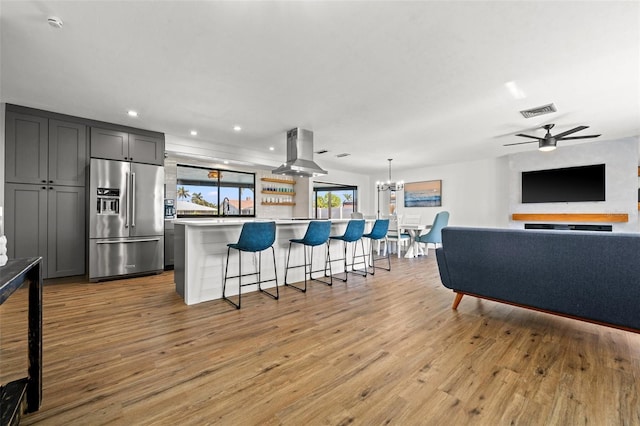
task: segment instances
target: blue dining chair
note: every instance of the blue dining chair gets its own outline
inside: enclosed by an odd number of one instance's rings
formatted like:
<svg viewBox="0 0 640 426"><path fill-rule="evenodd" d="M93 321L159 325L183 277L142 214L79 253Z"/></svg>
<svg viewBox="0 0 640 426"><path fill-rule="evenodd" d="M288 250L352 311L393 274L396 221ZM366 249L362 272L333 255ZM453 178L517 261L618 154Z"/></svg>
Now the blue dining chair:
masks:
<svg viewBox="0 0 640 426"><path fill-rule="evenodd" d="M432 226L428 233L416 237L417 242L425 244L425 256L428 255L428 243L434 244L434 247L437 247L437 244L442 244L442 237L441 233L442 229L448 225L449 217L449 212L445 211L437 213Z"/></svg>
<svg viewBox="0 0 640 426"><path fill-rule="evenodd" d="M327 259L325 263L325 271L332 261L344 261L344 279L341 281L347 282L347 277L349 272L356 273L365 276L367 275L366 264L366 255L362 238L364 233L365 221L361 219L350 219L343 235L329 237L330 241L342 241L344 249L343 258L333 260ZM353 243L353 251L351 259L351 270L348 269L347 254L347 247L349 243ZM355 269L355 262L356 258L363 258L364 270ZM360 241L362 248L362 255L356 255L358 241Z"/></svg>
<svg viewBox="0 0 640 426"><path fill-rule="evenodd" d="M241 288L250 285L258 284L258 290L277 300L279 297L276 266L275 251L273 245L275 241L276 226L275 222L247 222L243 224L238 242L226 244L228 247L222 297L238 309L241 307ZM274 279L262 280L261 269L261 252L270 248L272 249L274 269ZM256 272L244 274L242 272L242 252L254 253L258 253L258 263ZM228 278L238 278L238 302L237 304L226 296L226 286ZM230 252L231 249L238 250L238 258L239 262L238 275L229 276L228 271ZM275 281L275 295L263 289L260 284ZM242 283L242 277L252 276L257 274L257 280L247 283Z"/></svg>
<svg viewBox="0 0 640 426"><path fill-rule="evenodd" d="M385 239L385 245L388 245L388 241L386 241L390 220L388 219L377 219L374 223L372 230L368 233L363 235L364 238L370 239L370 246L369 257L371 266L371 270L370 274L374 276L376 267L375 265L375 259L373 247L374 245L374 241ZM389 250L386 250L386 257L388 264L388 268L377 267L389 271L391 270L390 255Z"/></svg>
<svg viewBox="0 0 640 426"><path fill-rule="evenodd" d="M327 220L320 220L316 221L311 221L308 226L304 237L300 239L290 239L289 251L288 252L285 273L285 286L289 286L303 292L307 291L307 276L309 277L309 281L314 280L331 286L333 282L332 283L331 268L328 276L326 273L326 268L323 270L313 270L313 258L314 248L322 245L326 245L326 259L330 260L329 243L329 239L331 227L331 222ZM301 268L304 267L304 287L299 287L289 283L287 279L289 269ZM293 244L299 244L303 245L303 252L304 260L303 264L292 266L290 264L290 259L291 249ZM317 278L313 278L313 273L324 272L324 278L328 277L329 281L324 280ZM309 248L310 255L307 260L307 248ZM329 268L331 264L329 260Z"/></svg>

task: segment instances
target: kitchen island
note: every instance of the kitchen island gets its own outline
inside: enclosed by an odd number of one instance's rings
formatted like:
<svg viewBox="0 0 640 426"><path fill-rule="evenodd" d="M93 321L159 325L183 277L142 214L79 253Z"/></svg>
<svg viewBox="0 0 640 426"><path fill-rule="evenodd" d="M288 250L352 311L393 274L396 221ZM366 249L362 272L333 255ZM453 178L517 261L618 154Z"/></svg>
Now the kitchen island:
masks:
<svg viewBox="0 0 640 426"><path fill-rule="evenodd" d="M227 244L237 242L243 225L247 220L235 219L179 219L174 222L175 233L174 278L177 293L190 305L222 298L222 290L227 252ZM276 220L276 239L274 243L278 285L284 285L284 276L290 238L303 238L310 220ZM258 257L245 252L242 257L243 261L243 272L255 271ZM272 278L272 261L270 251L264 251L263 256L263 278ZM303 263L303 246L295 245L291 251L290 265L298 265ZM316 247L314 253L314 269L322 269L325 259L325 247ZM340 235L344 232L348 219L332 220L331 235ZM236 275L238 270L238 251L232 250L229 265L229 275ZM289 282L299 282L304 280L304 268L296 268L289 271ZM343 252L342 244L332 243L330 252L332 260L342 258ZM238 279L233 279L228 282L228 295L238 295ZM344 271L342 262L332 262L332 272L334 274ZM257 285L251 285L243 288L243 293L257 290ZM263 288L275 287L275 282L267 283ZM247 283L252 278L245 277Z"/></svg>

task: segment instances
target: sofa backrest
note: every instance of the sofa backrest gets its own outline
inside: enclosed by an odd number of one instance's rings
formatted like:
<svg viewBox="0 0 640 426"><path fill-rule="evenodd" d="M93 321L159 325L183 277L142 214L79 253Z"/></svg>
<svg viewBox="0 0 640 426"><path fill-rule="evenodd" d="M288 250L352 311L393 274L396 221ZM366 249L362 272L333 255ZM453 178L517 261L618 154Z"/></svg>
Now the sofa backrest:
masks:
<svg viewBox="0 0 640 426"><path fill-rule="evenodd" d="M446 227L442 232L443 242L437 253L443 285L454 290L507 301L640 330L640 234L630 234L595 232Z"/></svg>

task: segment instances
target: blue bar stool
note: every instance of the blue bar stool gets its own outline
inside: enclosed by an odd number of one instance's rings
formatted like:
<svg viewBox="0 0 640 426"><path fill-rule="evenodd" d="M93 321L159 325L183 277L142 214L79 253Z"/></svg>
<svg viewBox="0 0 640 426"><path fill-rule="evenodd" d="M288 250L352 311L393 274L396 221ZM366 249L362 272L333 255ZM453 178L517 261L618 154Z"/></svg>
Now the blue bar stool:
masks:
<svg viewBox="0 0 640 426"><path fill-rule="evenodd" d="M290 239L290 242L285 272L285 286L289 286L306 293L307 287L307 274L309 277L309 281L314 280L332 286L331 268L329 275L326 274L326 268L323 270L313 270L313 249L317 246L325 244L327 249L326 253L327 259L330 259L329 248L329 238L331 226L331 222L326 219L321 221L311 221L308 226L305 234L302 239ZM287 278L289 269L298 268L304 267L304 287L301 288L287 282ZM303 245L304 255L304 263L300 265L290 266L290 260L291 248L294 243ZM313 278L312 274L323 271L325 277L330 277L329 281L322 280L317 278ZM310 255L307 260L307 247L310 247ZM329 262L329 269L331 267L330 260Z"/></svg>
<svg viewBox="0 0 640 426"><path fill-rule="evenodd" d="M330 266L330 261L337 261L341 260L344 261L344 271L345 277L342 281L346 282L348 272L356 273L365 276L367 275L366 258L362 237L364 232L365 221L360 219L353 219L348 222L347 227L343 235L337 236L329 236L331 242L332 240L339 241L343 241L344 249L344 258L332 260L328 259L325 263L325 272L327 268L327 262ZM348 270L347 257L347 249L348 243L354 243L352 256L351 271ZM355 269L355 258L360 257L364 258L362 263L366 266L364 270L359 270ZM360 241L362 246L362 255L356 256L357 246L357 241Z"/></svg>
<svg viewBox="0 0 640 426"><path fill-rule="evenodd" d="M277 300L279 296L276 267L275 252L273 245L275 238L276 227L275 222L246 222L243 225L238 242L227 244L228 248L224 280L222 297L238 309L241 307L241 291L242 287L250 285L257 284L260 291ZM272 249L274 268L274 278L267 280L261 280L261 252L269 248ZM257 272L242 274L242 252L258 253L258 268ZM226 284L228 278L238 278L239 291L237 304L226 296ZM238 275L232 276L228 276L228 271L230 252L231 248L239 251L239 268ZM261 283L275 281L276 285L276 293L273 294L261 288ZM242 277L248 276L257 275L257 280L249 283L242 283Z"/></svg>
<svg viewBox="0 0 640 426"><path fill-rule="evenodd" d="M385 239L385 245L387 245L389 241L386 241L388 229L389 229L389 219L377 219L375 222L371 232L363 235L363 238L367 238L370 239L370 253L369 253L371 265L371 272L368 272L372 275L376 274L375 273L375 268L386 269L384 270L391 271L390 257L389 250L385 250L386 252L386 258L388 262L388 267L386 268L378 266L377 268L375 265L375 259L373 247L373 243L378 240Z"/></svg>

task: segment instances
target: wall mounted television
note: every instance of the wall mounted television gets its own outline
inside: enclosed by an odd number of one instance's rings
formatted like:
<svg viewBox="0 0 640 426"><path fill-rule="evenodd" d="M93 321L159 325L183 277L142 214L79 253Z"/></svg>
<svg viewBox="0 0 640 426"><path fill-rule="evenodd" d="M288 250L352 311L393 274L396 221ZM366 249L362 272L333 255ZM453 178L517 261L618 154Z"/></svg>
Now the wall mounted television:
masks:
<svg viewBox="0 0 640 426"><path fill-rule="evenodd" d="M605 164L592 165L522 172L522 203L582 202L595 201L605 201Z"/></svg>

